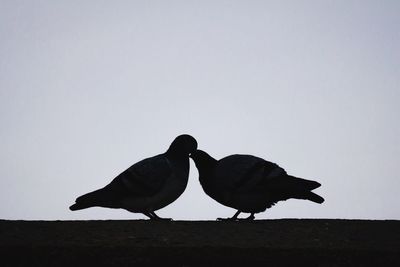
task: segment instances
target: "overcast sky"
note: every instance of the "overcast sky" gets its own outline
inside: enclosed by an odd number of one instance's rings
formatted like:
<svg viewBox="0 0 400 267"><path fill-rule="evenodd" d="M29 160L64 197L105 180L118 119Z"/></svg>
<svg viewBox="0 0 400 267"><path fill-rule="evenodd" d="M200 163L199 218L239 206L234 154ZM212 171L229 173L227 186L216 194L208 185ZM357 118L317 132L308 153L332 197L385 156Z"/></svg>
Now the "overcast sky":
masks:
<svg viewBox="0 0 400 267"><path fill-rule="evenodd" d="M73 212L67 210L77 196L104 186L122 171L141 159L164 152L175 137L183 132L193 135L201 148L217 158L237 153L256 155L277 163L293 175L319 181L323 186L315 191L327 200L322 205L300 200L281 202L265 212L256 215L257 219L280 218L331 218L400 219L399 197L400 149L400 1L318 1L27 1L0 0L0 219L70 219L140 219L146 216L121 210L94 208ZM235 211L219 204L204 194L199 183L197 171L191 161L189 184L184 194L176 201L158 212L159 216L172 217L177 220L204 220L233 215Z"/></svg>

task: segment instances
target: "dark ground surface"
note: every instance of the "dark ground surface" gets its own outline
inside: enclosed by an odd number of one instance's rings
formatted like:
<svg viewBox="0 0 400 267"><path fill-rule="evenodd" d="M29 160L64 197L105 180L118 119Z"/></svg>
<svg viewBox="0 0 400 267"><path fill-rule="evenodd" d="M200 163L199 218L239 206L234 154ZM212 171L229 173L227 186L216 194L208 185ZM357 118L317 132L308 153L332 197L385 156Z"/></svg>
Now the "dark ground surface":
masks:
<svg viewBox="0 0 400 267"><path fill-rule="evenodd" d="M250 222L182 221L164 222L140 221L12 221L0 220L0 248L1 266L143 266L147 265L166 266L250 266L258 265L267 266L400 266L400 221L334 220L322 219L318 220L304 219L285 219L281 220L263 220Z"/></svg>

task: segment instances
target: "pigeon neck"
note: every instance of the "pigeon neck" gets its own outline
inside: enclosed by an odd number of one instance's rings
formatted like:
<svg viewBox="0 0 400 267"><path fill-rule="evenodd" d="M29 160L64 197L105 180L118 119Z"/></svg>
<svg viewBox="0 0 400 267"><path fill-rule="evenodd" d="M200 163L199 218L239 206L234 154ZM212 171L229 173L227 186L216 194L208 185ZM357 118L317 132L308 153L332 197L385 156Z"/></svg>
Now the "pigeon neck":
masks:
<svg viewBox="0 0 400 267"><path fill-rule="evenodd" d="M178 150L180 149L175 149L171 147L165 152L167 153L165 153L168 158L183 158L187 157L188 159L188 154L186 152L182 151Z"/></svg>
<svg viewBox="0 0 400 267"><path fill-rule="evenodd" d="M218 161L210 156L209 157L201 159L196 161L196 165L201 173L202 174L209 174L213 170L217 163L217 162Z"/></svg>
<svg viewBox="0 0 400 267"><path fill-rule="evenodd" d="M214 178L214 171L216 167L218 161L210 156L211 157L203 158L200 160L195 161L197 169L198 169L199 173L199 181L205 192L208 194L210 193L213 194L216 180Z"/></svg>

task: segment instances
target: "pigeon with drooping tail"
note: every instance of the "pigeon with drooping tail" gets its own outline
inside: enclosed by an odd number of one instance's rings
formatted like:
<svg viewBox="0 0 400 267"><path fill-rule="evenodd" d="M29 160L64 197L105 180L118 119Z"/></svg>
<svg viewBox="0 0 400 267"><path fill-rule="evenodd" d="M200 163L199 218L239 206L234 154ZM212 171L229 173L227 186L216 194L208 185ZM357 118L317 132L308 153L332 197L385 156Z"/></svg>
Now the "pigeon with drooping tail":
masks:
<svg viewBox="0 0 400 267"><path fill-rule="evenodd" d="M197 149L197 141L190 135L184 134L175 138L166 152L140 161L134 164L111 181L111 183L102 188L86 194L77 198L76 203L69 207L72 211L93 207L120 208L136 213L142 213L153 220L158 220L162 219L154 212L168 205L177 199L184 191L188 183L189 169L189 154L193 152Z"/></svg>

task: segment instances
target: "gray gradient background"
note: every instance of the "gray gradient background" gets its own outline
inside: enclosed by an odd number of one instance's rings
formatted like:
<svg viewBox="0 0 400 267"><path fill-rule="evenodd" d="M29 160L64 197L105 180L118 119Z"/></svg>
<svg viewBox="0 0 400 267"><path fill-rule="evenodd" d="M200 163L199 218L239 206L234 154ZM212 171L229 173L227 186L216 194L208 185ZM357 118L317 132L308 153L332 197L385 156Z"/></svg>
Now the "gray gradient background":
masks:
<svg viewBox="0 0 400 267"><path fill-rule="evenodd" d="M103 186L136 161L165 151L175 136L186 132L197 138L200 147L217 158L236 153L253 154L277 163L293 175L320 181L323 186L316 191L327 200L322 205L300 200L282 202L256 218L344 218L399 219L400 86L400 1L108 1L8 1L0 0L0 219L139 219L145 216L121 210L94 208L76 212L69 211L68 207L79 195ZM215 202L203 193L199 183L197 171L191 162L190 180L186 191L176 202L159 211L159 215L181 219L214 219L218 216L231 216L235 211Z"/></svg>

